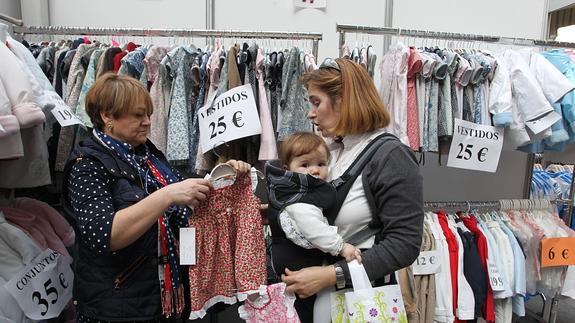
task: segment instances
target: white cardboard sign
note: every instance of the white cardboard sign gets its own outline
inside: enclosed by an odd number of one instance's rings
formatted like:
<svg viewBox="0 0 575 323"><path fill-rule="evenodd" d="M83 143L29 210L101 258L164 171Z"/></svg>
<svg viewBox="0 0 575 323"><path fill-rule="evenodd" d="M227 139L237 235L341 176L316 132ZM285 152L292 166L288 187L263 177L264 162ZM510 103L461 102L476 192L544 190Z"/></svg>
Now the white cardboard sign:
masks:
<svg viewBox="0 0 575 323"><path fill-rule="evenodd" d="M206 152L211 150L220 145L237 139L254 135L261 134L261 125L251 85L247 84L242 86L234 88L224 93L215 99L212 104L207 105L198 110L198 117L200 133L200 143L203 151Z"/></svg>
<svg viewBox="0 0 575 323"><path fill-rule="evenodd" d="M34 320L44 320L58 317L61 312L72 298L73 273L70 266L71 262L70 258L63 256L57 252L50 249L47 249L38 256L25 268L13 277L5 286L8 291L16 300L27 317Z"/></svg>
<svg viewBox="0 0 575 323"><path fill-rule="evenodd" d="M416 261L412 265L413 275L428 275L435 274L441 272L441 257L438 251L434 250L432 251L421 251Z"/></svg>
<svg viewBox="0 0 575 323"><path fill-rule="evenodd" d="M63 101L60 100L56 106L51 110L51 112L62 127L69 126L77 124L84 124L80 120Z"/></svg>
<svg viewBox="0 0 575 323"><path fill-rule="evenodd" d="M451 167L474 170L489 172L496 172L503 144L503 129L495 127L477 124L455 118L454 133L449 153L447 166Z"/></svg>

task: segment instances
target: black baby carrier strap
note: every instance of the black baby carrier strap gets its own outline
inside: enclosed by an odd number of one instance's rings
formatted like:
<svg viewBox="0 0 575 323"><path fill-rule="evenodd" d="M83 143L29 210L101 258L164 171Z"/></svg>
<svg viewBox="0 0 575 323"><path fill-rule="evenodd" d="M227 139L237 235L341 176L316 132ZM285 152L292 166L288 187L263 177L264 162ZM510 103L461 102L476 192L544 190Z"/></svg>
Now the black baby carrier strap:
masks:
<svg viewBox="0 0 575 323"><path fill-rule="evenodd" d="M331 183L336 189L336 200L333 206L328 209L324 209L323 213L330 225L334 225L335 220L343 204L347 195L355 181L369 161L371 161L378 149L388 140L399 140L394 135L387 133L383 133L371 141L350 166L341 176L331 181ZM367 228L350 237L347 242L352 244L361 242L379 230L377 229Z"/></svg>

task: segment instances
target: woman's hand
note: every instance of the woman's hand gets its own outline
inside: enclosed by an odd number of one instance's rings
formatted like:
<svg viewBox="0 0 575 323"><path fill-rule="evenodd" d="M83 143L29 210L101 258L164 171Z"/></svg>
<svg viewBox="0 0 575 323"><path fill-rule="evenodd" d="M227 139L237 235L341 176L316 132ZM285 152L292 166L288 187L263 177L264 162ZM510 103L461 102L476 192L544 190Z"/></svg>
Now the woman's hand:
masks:
<svg viewBox="0 0 575 323"><path fill-rule="evenodd" d="M229 161L225 163L233 167L236 171L238 176L247 174L250 170L251 169L251 165L248 163L242 161L236 160L229 160Z"/></svg>
<svg viewBox="0 0 575 323"><path fill-rule="evenodd" d="M186 179L186 180L169 185L164 188L168 195L168 199L172 202L169 204L176 204L180 206L193 206L195 207L208 197L209 193L212 188L211 183L205 179Z"/></svg>
<svg viewBox="0 0 575 323"><path fill-rule="evenodd" d="M317 266L304 268L298 271L291 271L286 268L285 270L286 274L282 276L282 280L287 286L286 291L295 293L302 298L306 298L314 295L321 290L336 283L335 267L331 266Z"/></svg>

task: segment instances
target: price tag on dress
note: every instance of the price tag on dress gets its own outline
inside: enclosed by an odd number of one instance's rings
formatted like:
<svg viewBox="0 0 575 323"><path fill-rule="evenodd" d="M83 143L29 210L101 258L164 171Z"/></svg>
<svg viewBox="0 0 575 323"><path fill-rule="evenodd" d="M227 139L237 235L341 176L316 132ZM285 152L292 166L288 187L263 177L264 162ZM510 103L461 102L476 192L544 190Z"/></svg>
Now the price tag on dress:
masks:
<svg viewBox="0 0 575 323"><path fill-rule="evenodd" d="M179 244L180 260L180 265L196 265L196 239L195 228L180 228L180 240Z"/></svg>
<svg viewBox="0 0 575 323"><path fill-rule="evenodd" d="M459 119L455 119L453 140L451 144L447 166L451 167L489 172L496 172L503 144L503 129L490 126L476 124Z"/></svg>
<svg viewBox="0 0 575 323"><path fill-rule="evenodd" d="M203 151L206 152L222 144L241 138L258 134L261 134L261 125L251 85L247 84L246 85L234 88L224 93L215 99L212 104L207 105L198 110L198 115L200 134L200 143Z"/></svg>
<svg viewBox="0 0 575 323"><path fill-rule="evenodd" d="M438 251L421 251L416 261L412 265L413 275L426 275L435 274L441 272L441 257Z"/></svg>
<svg viewBox="0 0 575 323"><path fill-rule="evenodd" d="M505 283L498 270L496 265L489 259L487 261L488 267L489 281L493 291L501 291L505 290Z"/></svg>
<svg viewBox="0 0 575 323"><path fill-rule="evenodd" d="M575 236L570 238L550 238L541 240L541 266L544 267L558 266L571 265L575 265Z"/></svg>
<svg viewBox="0 0 575 323"><path fill-rule="evenodd" d="M5 286L8 291L16 300L28 318L35 320L45 320L57 317L72 298L73 273L70 266L72 260L50 249L47 249L38 256L25 268L13 277Z"/></svg>
<svg viewBox="0 0 575 323"><path fill-rule="evenodd" d="M51 112L62 127L78 124L82 124L82 123L67 105L63 104L63 100L61 103L51 110Z"/></svg>

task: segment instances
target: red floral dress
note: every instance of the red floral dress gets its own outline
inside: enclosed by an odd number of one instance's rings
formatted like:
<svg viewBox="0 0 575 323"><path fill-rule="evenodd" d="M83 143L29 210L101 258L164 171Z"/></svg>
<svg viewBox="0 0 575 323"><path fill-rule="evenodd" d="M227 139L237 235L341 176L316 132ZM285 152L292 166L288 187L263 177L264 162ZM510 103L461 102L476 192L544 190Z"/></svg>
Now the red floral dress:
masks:
<svg viewBox="0 0 575 323"><path fill-rule="evenodd" d="M190 319L202 318L208 308L219 302L233 304L237 302L237 293L241 293L256 290L266 282L266 266L265 245L261 217L259 211L259 200L253 194L250 176L243 176L235 180L234 184L211 192L209 198L195 208L195 213L190 217L189 226L196 228L196 265L189 268L191 303L191 310Z"/></svg>

